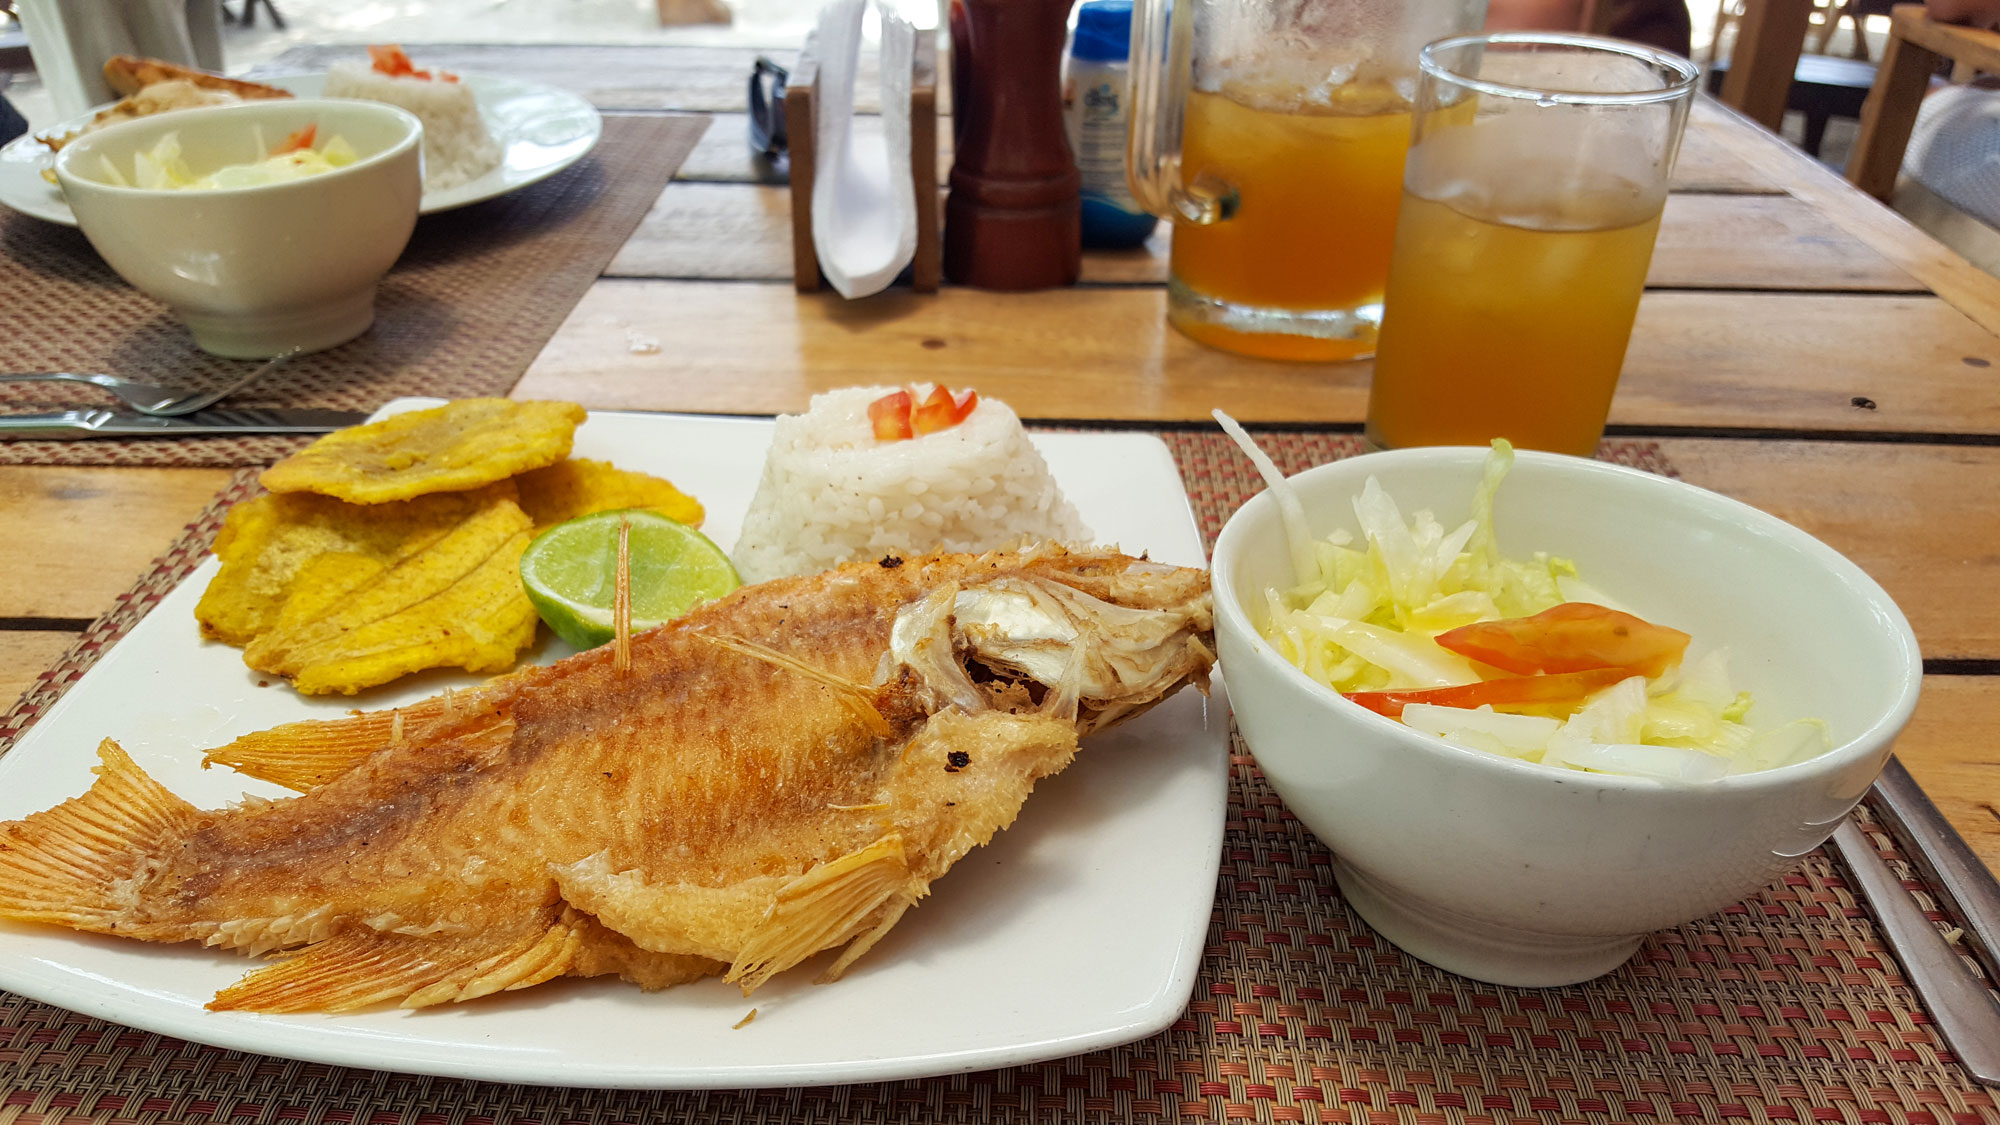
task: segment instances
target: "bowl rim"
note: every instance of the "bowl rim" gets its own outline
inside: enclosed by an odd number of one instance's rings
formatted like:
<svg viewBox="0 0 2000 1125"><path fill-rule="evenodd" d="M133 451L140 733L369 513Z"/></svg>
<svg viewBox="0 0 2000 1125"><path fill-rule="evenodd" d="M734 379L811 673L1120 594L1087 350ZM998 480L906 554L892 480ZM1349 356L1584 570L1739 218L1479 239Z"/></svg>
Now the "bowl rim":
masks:
<svg viewBox="0 0 2000 1125"><path fill-rule="evenodd" d="M409 111L388 103L356 99L314 97L259 100L225 105L192 107L121 122L79 137L56 152L52 167L66 196L72 181L89 190L111 195L139 198L231 198L286 189L360 171L400 158L404 153L421 146L424 132L421 120ZM264 184L190 191L182 188L146 188L108 183L69 171L69 162L84 155L102 138L112 138L189 119L191 115L209 116L248 115L276 112L272 107L324 106L337 104L340 112L383 113L404 126L404 134L395 143L326 174Z"/></svg>
<svg viewBox="0 0 2000 1125"><path fill-rule="evenodd" d="M1902 665L1891 673L1900 681L1891 705L1854 736L1811 758L1766 770L1729 775L1715 781L1684 784L1641 777L1556 768L1467 747L1419 731L1356 704L1284 659L1252 623L1246 608L1234 595L1234 560L1247 525L1246 513L1276 507L1268 486L1228 516L1211 553L1211 585L1219 631L1226 626L1249 640L1249 651L1262 667L1237 674L1273 674L1286 677L1338 712L1359 719L1366 728L1433 755L1522 780L1628 792L1742 792L1791 786L1844 768L1892 741L1913 714L1923 679L1921 652L1907 619L1879 583L1842 554L1800 528L1752 506L1694 484L1632 468L1561 454L1517 449L1516 461L1621 482L1613 487L1632 487L1695 500L1758 532L1804 551L1840 576L1846 586L1859 592L1874 615L1888 623ZM1308 476L1355 476L1356 492L1376 466L1391 468L1406 463L1462 463L1469 469L1468 490L1475 484L1488 449L1477 446L1446 446L1365 453L1306 469L1287 478L1294 482Z"/></svg>

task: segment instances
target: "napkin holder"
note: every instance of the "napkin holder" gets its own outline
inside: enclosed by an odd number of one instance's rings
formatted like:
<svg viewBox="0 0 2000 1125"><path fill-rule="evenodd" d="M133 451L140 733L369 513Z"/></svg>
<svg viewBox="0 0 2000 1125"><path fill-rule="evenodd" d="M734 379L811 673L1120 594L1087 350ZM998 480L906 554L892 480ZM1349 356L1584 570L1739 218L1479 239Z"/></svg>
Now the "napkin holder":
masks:
<svg viewBox="0 0 2000 1125"><path fill-rule="evenodd" d="M916 39L912 73L910 114L911 132L910 160L915 194L917 241L910 267L911 287L921 293L936 293L942 277L942 245L940 223L937 138L936 49L934 32L919 30ZM818 292L824 285L815 244L812 218L819 81L819 68L810 39L791 71L785 89L784 108L789 166L795 289L801 293Z"/></svg>

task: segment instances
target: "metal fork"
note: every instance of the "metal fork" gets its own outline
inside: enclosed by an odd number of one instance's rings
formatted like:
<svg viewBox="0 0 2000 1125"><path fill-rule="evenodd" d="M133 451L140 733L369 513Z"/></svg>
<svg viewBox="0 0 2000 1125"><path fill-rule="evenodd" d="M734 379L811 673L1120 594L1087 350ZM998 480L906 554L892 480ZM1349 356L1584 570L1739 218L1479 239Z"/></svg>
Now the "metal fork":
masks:
<svg viewBox="0 0 2000 1125"><path fill-rule="evenodd" d="M157 417L177 417L198 411L226 398L246 385L282 365L298 353L295 349L274 357L229 385L214 391L188 391L139 382L108 374L81 374L60 372L0 374L0 382L66 382L85 383L102 388L139 413Z"/></svg>
<svg viewBox="0 0 2000 1125"><path fill-rule="evenodd" d="M1855 876L1860 894L1873 908L1884 935L1953 1055L1979 1083L2000 1087L2000 1007L1917 905L1853 818L1844 818L1830 840Z"/></svg>

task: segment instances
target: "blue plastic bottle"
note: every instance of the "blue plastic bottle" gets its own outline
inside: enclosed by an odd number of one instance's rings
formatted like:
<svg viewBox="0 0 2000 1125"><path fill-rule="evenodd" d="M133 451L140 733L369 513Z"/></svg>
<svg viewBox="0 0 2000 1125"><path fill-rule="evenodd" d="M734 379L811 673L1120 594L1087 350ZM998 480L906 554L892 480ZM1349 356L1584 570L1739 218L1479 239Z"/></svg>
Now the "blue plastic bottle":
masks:
<svg viewBox="0 0 2000 1125"><path fill-rule="evenodd" d="M1082 245L1095 248L1134 248L1144 243L1156 227L1156 218L1139 207L1129 193L1126 180L1126 154L1128 123L1128 58L1132 0L1087 0L1080 6L1065 73L1064 98L1066 131L1081 175Z"/></svg>

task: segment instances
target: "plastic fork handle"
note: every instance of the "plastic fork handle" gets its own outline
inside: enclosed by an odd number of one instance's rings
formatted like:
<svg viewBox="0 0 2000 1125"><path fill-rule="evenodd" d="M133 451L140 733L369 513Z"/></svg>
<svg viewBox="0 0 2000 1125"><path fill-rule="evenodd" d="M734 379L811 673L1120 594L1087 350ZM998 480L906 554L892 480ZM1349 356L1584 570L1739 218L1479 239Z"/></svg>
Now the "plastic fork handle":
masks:
<svg viewBox="0 0 2000 1125"><path fill-rule="evenodd" d="M1927 1010L1956 1059L1981 1084L2000 1087L2000 1005L1923 913L1856 822L1847 817L1835 831L1832 838Z"/></svg>

